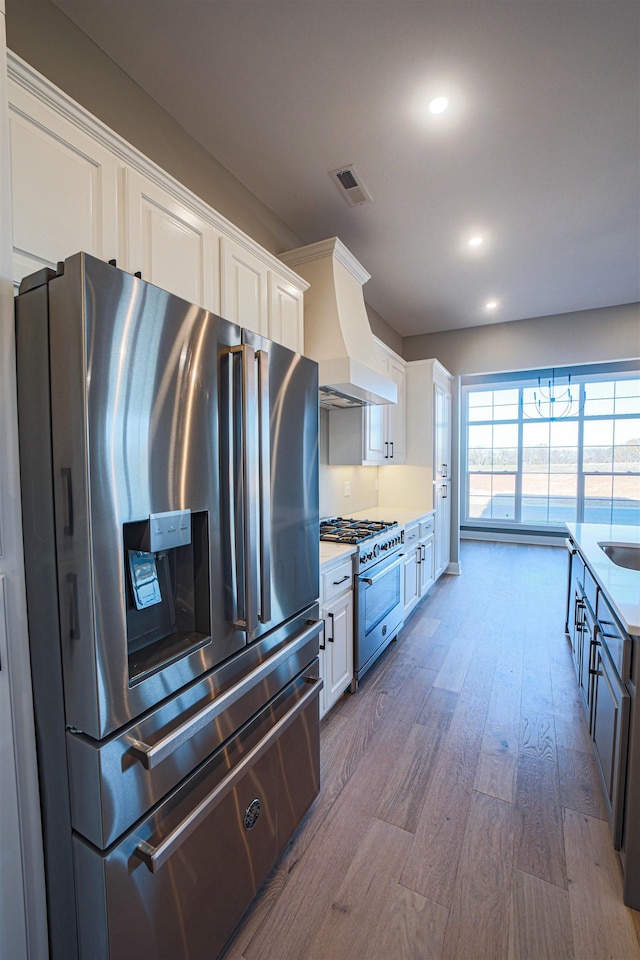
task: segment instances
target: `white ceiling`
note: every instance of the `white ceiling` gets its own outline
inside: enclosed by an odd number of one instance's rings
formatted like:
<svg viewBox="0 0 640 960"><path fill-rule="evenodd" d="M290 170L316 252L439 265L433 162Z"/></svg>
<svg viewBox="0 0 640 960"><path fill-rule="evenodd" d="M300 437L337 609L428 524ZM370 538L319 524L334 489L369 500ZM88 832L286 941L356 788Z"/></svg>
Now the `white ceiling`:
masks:
<svg viewBox="0 0 640 960"><path fill-rule="evenodd" d="M255 0L55 0L58 6L195 138L307 243L338 235L373 277L364 288L367 302L403 336L506 320L556 314L640 300L640 129L639 62L640 4L635 0L484 0L433 2L398 0ZM351 162L374 198L370 205L350 208L327 173ZM439 117L416 117L416 102L443 93L450 99L450 109ZM474 254L463 242L472 234L483 233L487 241ZM482 309L489 297L500 301L493 314Z"/></svg>

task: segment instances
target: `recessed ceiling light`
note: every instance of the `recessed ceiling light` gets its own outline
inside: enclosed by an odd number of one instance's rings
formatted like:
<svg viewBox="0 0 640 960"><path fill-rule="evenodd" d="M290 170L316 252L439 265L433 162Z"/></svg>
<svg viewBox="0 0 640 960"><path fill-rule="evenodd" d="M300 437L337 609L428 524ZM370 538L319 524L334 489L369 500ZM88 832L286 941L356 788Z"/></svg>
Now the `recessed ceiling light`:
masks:
<svg viewBox="0 0 640 960"><path fill-rule="evenodd" d="M488 311L492 311L496 309L499 305L499 301L495 300L488 300L484 305L484 309Z"/></svg>
<svg viewBox="0 0 640 960"><path fill-rule="evenodd" d="M432 100L429 104L429 108L430 112L434 114L438 114L443 112L447 109L448 105L448 98L440 96Z"/></svg>
<svg viewBox="0 0 640 960"><path fill-rule="evenodd" d="M468 245L471 247L476 247L480 246L483 242L483 236L474 236L468 239Z"/></svg>

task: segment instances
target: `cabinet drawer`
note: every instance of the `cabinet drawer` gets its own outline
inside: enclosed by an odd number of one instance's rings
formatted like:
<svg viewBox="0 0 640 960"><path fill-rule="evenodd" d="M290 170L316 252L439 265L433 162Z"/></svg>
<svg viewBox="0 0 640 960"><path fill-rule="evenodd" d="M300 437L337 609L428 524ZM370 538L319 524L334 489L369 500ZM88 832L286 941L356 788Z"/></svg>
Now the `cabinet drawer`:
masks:
<svg viewBox="0 0 640 960"><path fill-rule="evenodd" d="M340 564L322 575L321 601L324 605L333 598L352 588L352 563L351 556Z"/></svg>
<svg viewBox="0 0 640 960"><path fill-rule="evenodd" d="M417 522L413 524L405 527L404 536L404 541L405 547L410 547L416 544L420 538L420 526Z"/></svg>
<svg viewBox="0 0 640 960"><path fill-rule="evenodd" d="M631 671L632 643L631 638L620 627L603 594L600 590L598 593L596 614L600 632L600 640L606 648L623 683L625 683L630 679Z"/></svg>
<svg viewBox="0 0 640 960"><path fill-rule="evenodd" d="M429 534L433 533L435 524L435 520L433 515L425 520L422 520L419 525L419 536L421 540L425 539Z"/></svg>
<svg viewBox="0 0 640 960"><path fill-rule="evenodd" d="M584 573L584 593L593 611L596 611L596 604L598 589L595 581L588 567L585 566Z"/></svg>

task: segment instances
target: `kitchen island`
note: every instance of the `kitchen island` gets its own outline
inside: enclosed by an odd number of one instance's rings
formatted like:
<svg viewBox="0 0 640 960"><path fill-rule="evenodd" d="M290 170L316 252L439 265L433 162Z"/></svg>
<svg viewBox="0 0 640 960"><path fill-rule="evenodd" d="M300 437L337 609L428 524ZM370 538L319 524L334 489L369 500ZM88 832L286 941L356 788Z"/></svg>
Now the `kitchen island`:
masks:
<svg viewBox="0 0 640 960"><path fill-rule="evenodd" d="M636 813L640 808L640 705L637 700L640 680L640 570L633 569L635 550L640 548L640 527L620 525L577 523L567 525L569 536L566 542L569 556L566 625L593 750L599 772L609 819L614 847L618 850L623 873L624 903L640 910L640 821ZM621 554L624 565L613 561Z"/></svg>

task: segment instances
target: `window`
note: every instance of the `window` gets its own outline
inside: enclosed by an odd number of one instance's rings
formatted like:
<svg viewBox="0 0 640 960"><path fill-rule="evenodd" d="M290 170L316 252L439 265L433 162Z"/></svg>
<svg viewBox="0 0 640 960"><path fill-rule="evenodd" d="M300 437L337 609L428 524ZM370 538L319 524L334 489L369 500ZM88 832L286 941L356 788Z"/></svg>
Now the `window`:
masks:
<svg viewBox="0 0 640 960"><path fill-rule="evenodd" d="M632 524L640 524L640 377L636 372L615 376L592 373L572 375L570 389L573 403L565 416L550 416L551 408L540 403L540 388L531 375L490 382L490 378L463 385L462 460L464 471L462 522L465 526L540 529L561 528L566 521ZM558 381L567 385L567 370Z"/></svg>

